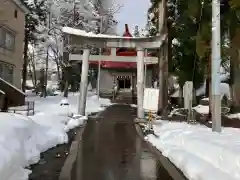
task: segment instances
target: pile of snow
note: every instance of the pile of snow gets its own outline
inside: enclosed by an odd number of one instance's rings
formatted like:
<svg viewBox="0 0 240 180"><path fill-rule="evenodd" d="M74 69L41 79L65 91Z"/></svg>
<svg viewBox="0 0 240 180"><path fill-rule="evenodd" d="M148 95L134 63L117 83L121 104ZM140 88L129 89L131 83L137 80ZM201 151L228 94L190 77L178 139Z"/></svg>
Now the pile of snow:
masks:
<svg viewBox="0 0 240 180"><path fill-rule="evenodd" d="M226 83L221 83L220 85L220 89L221 97L225 96L224 95L229 99L231 99L230 92L230 88L228 84ZM204 86L203 84L198 90L197 88L196 95L199 96L204 95L205 93L206 88L206 84L204 82ZM178 89L176 92L171 95L171 97L180 97L180 93ZM176 84L175 86L177 86Z"/></svg>
<svg viewBox="0 0 240 180"><path fill-rule="evenodd" d="M209 106L201 105L199 105L193 108L195 110L200 114L208 114L209 112Z"/></svg>
<svg viewBox="0 0 240 180"><path fill-rule="evenodd" d="M228 118L233 119L240 119L240 113L236 113L234 114L230 114L229 113Z"/></svg>
<svg viewBox="0 0 240 180"><path fill-rule="evenodd" d="M52 88L57 89L58 87L58 81L48 80L47 84L47 88ZM30 87L34 87L33 82L32 80L27 80L26 83L27 86Z"/></svg>
<svg viewBox="0 0 240 180"><path fill-rule="evenodd" d="M37 163L40 158L40 153L59 144L66 143L68 142L68 138L67 133L69 130L79 126L87 119L87 116L76 115L78 94L70 94L69 98L62 100L61 96L43 98L37 97L28 97L28 100L35 100L35 115L30 117L24 116L26 115L7 113L0 113L0 155L1 153L0 162L0 174L1 180L27 180L28 176L31 171L24 168L32 164ZM92 92L88 94L87 103L87 114L104 110L105 106L111 105L110 100L106 99L99 99Z"/></svg>
<svg viewBox="0 0 240 180"><path fill-rule="evenodd" d="M38 113L39 112L45 112L48 114L52 114L56 115L62 114L60 115L69 114L76 114L77 110L77 106L79 97L79 93L69 93L69 96L67 100L62 98L61 96L50 96L46 98L41 98L37 96L32 97L32 96L27 97L28 102L29 101L34 101L35 103L35 109L37 115ZM104 110L106 105L107 106L111 105L111 101L108 99L100 98L99 100L95 92L88 92L87 97L86 111L86 115ZM61 104L65 101L66 101L70 104L67 106L61 106Z"/></svg>
<svg viewBox="0 0 240 180"><path fill-rule="evenodd" d="M158 121L154 126L154 130L158 138L153 135L149 135L145 138L162 152L164 156L168 157L184 174L189 180L211 180L215 179L222 180L240 180L240 168L239 164L240 160L240 142L239 138L240 134L240 130L232 128L223 128L223 132L219 133L212 132L211 129L205 127L200 125L190 125L186 123L171 122L165 121Z"/></svg>
<svg viewBox="0 0 240 180"><path fill-rule="evenodd" d="M230 88L229 84L225 83L221 83L220 86L220 91L222 98L224 95L229 99L231 99L230 92ZM206 83L204 83L204 85L199 88L196 92L197 97L198 96L206 94L205 93L206 87Z"/></svg>
<svg viewBox="0 0 240 180"><path fill-rule="evenodd" d="M78 126L83 123L84 117L80 117L73 123L70 119L63 116L55 116L43 114L34 116L32 118L28 118L25 116L17 114L5 113L0 113L1 124L0 127L0 151L1 155L0 160L0 174L2 180L27 180L29 175L31 171L23 168L38 162L40 158L40 153L59 144L68 143L68 137L66 133L70 129Z"/></svg>
<svg viewBox="0 0 240 180"><path fill-rule="evenodd" d="M133 108L137 108L137 105L135 104L131 104L129 105Z"/></svg>
<svg viewBox="0 0 240 180"><path fill-rule="evenodd" d="M220 92L222 96L224 95L229 99L231 99L230 93L230 89L229 84L225 83L221 83L220 86ZM203 85L198 89L196 91L196 96L201 96L205 94L206 86L206 80ZM228 79L230 75L229 73L224 72L223 68L221 68L221 72L220 79L222 81L224 81ZM171 95L171 97L180 97L179 89L179 85L175 79L174 81L174 86L177 90L176 92Z"/></svg>

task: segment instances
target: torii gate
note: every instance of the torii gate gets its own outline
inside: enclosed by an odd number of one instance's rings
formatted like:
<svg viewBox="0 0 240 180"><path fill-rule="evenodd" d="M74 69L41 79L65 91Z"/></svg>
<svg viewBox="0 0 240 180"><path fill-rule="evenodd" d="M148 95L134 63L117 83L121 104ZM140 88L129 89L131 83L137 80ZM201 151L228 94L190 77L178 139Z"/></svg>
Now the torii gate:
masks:
<svg viewBox="0 0 240 180"><path fill-rule="evenodd" d="M124 61L123 57L116 56L116 48L136 48L137 52L137 58L136 56L137 66L137 115L139 119L143 119L144 117L143 101L144 91L144 55L145 49L159 49L160 51L158 59L159 69L159 94L160 92L159 101L159 111L163 110L166 105L167 101L167 81L168 77L167 68L167 36L166 27L165 10L166 4L165 0L162 0L159 4L159 23L160 35L153 37L125 37L109 35L88 33L81 30L68 27L64 27L62 30L68 37L68 42L71 46L78 47L83 49L82 62L81 82L80 87L80 92L78 108L78 113L85 116L86 99L87 95L88 77L89 64L90 50L91 47L104 48L106 47L111 48L111 52L112 52L110 56L103 56L108 59L114 58L116 62L117 61ZM92 56L92 58L96 58L100 59L104 57L102 56ZM146 58L146 63L151 63L152 59Z"/></svg>

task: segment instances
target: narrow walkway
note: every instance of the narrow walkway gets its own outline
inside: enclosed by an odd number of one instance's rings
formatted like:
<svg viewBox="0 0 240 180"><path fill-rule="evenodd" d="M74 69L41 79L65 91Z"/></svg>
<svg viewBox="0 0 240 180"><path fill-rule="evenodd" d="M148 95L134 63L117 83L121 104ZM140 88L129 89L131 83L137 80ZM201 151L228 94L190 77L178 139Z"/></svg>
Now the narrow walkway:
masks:
<svg viewBox="0 0 240 180"><path fill-rule="evenodd" d="M137 135L133 122L134 117L136 113L134 109L126 105L115 105L110 107L102 113L100 118L94 119L89 119L83 135L81 166L77 171L81 172L81 179L77 180L150 180L172 180L168 174L162 167L158 161L154 159L152 154L148 152L141 140Z"/></svg>
<svg viewBox="0 0 240 180"><path fill-rule="evenodd" d="M137 102L137 98L135 95L133 98L132 93L133 92L119 92L116 98L113 102L117 103L121 103L136 104Z"/></svg>

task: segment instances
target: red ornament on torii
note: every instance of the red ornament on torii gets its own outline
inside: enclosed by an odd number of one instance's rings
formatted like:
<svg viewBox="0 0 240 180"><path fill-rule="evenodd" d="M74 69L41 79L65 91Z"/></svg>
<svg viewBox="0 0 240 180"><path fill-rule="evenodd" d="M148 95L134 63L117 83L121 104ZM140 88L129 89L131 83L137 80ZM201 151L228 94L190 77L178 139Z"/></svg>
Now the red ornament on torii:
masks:
<svg viewBox="0 0 240 180"><path fill-rule="evenodd" d="M130 69L138 67L136 62L120 62L101 60L101 67L104 68L110 68L108 69L115 68L113 69L117 68ZM128 57L126 56L132 57L137 56L137 51L135 49L125 48L117 48L116 51L116 56L123 56ZM128 25L126 23L125 26L125 32L123 33L123 37L133 37L132 35L129 31ZM108 49L103 52L103 55L110 55L110 50ZM89 63L93 64L97 64L100 62L98 61L92 61Z"/></svg>

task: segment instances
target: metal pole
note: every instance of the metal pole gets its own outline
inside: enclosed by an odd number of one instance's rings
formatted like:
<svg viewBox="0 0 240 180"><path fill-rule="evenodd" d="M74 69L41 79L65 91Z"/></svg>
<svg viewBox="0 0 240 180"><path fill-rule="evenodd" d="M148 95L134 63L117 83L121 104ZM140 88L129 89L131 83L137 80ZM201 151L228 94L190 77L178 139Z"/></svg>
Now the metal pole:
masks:
<svg viewBox="0 0 240 180"><path fill-rule="evenodd" d="M212 123L212 130L217 132L221 132L221 104L220 83L220 72L221 54L221 50L220 21L220 1L218 0L212 0L212 58L211 56L212 64L212 95Z"/></svg>
<svg viewBox="0 0 240 180"><path fill-rule="evenodd" d="M137 51L137 116L139 119L143 119L144 117L143 101L144 91L144 49L140 48L138 48Z"/></svg>
<svg viewBox="0 0 240 180"><path fill-rule="evenodd" d="M88 60L89 62L90 49L86 48L83 53L82 69L81 78L80 88L80 92L78 106L78 114L83 115L85 115L86 102L87 96L88 78L88 74L89 66Z"/></svg>
<svg viewBox="0 0 240 180"><path fill-rule="evenodd" d="M100 83L101 69L101 61L99 58L98 63L98 71L97 86L97 93L99 99L100 97ZM102 33L103 29L103 18L101 15L100 26L100 33ZM102 55L102 50L100 47L100 55Z"/></svg>

